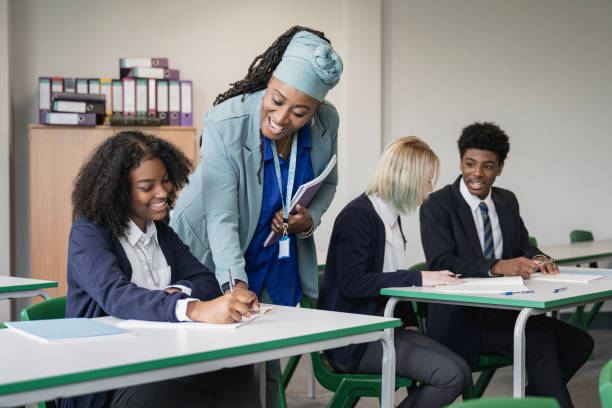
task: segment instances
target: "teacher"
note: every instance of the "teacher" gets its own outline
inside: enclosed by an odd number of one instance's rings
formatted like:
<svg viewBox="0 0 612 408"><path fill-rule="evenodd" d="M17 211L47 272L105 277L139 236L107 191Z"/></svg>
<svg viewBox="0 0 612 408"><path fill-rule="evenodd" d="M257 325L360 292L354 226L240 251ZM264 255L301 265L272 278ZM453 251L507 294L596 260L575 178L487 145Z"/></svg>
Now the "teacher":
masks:
<svg viewBox="0 0 612 408"><path fill-rule="evenodd" d="M246 78L233 83L228 91L217 96L213 106L205 115L201 151L201 162L180 194L169 223L198 259L214 273L224 292L229 288L229 269L236 282L236 290L253 290L262 302L293 306L299 302L302 293L314 298L318 297L318 280L316 251L312 234L333 199L337 183L337 169L331 171L308 207L297 206L297 213L286 216L288 202L297 188L320 174L337 150L338 114L333 105L324 100L327 92L337 84L343 69L342 61L322 32L297 26L288 30L250 64ZM267 247L262 245L271 231L283 233L287 239ZM267 392L269 397L276 398L278 387ZM275 377L279 376L280 368L267 369Z"/></svg>

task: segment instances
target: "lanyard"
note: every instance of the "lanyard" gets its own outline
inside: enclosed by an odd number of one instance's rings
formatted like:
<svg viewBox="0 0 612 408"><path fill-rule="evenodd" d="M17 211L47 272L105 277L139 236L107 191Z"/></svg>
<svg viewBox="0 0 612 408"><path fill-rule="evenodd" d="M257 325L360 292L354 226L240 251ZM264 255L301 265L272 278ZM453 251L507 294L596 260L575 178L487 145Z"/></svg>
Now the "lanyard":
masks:
<svg viewBox="0 0 612 408"><path fill-rule="evenodd" d="M286 231L288 224L289 208L291 200L291 194L293 187L295 176L297 149L297 139L298 135L296 130L292 143L288 176L286 193L286 199L283 198L282 185L282 181L279 160L275 142L271 143L271 149L272 147L276 176L283 209L283 215L284 235L286 235Z"/></svg>

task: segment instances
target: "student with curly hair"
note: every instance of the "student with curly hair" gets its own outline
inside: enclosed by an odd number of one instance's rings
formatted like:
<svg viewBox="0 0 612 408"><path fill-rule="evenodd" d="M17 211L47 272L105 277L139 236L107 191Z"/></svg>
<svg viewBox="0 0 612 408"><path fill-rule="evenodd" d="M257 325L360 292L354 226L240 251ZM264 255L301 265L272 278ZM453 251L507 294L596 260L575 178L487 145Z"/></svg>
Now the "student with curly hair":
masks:
<svg viewBox="0 0 612 408"><path fill-rule="evenodd" d="M238 281L237 290L251 289L266 303L295 306L303 293L316 299L318 292L317 258L312 234L333 199L337 182L337 172L333 170L307 208L298 205L297 212L284 219L283 208L297 188L320 174L337 150L338 115L334 106L324 100L327 93L339 81L342 70L342 61L322 32L297 26L284 33L262 54L255 58L245 78L234 83L230 89L216 98L215 105L206 114L202 136L201 163L191 176L189 185L182 191L171 219L172 226L198 259L215 273L220 284L227 290L228 269L232 268ZM279 243L264 248L263 243L271 231L288 235L289 256L279 258ZM275 406L278 386L271 383L267 395L271 406ZM267 369L275 379L279 374L278 364Z"/></svg>
<svg viewBox="0 0 612 408"><path fill-rule="evenodd" d="M192 163L172 144L161 139L133 131L126 131L109 138L100 145L81 169L76 179L73 194L73 222L70 234L68 253L66 317L96 317L110 315L120 318L176 322L190 320L219 323L231 323L249 315L249 309L258 309L259 304L255 294L249 291L222 294L215 276L190 253L189 249L163 220L174 202L176 191L186 184ZM251 406L258 403L258 394L251 365L171 380L61 400L63 407L173 407L179 400L181 406ZM236 384L240 384L240 392L236 392Z"/></svg>
<svg viewBox="0 0 612 408"><path fill-rule="evenodd" d="M454 183L432 193L420 210L421 238L429 269L448 269L465 277L520 276L526 279L537 271L547 274L559 274L558 266L553 262L541 263L550 259L530 242L528 232L520 215L518 199L511 191L493 186L495 179L501 175L510 146L507 134L497 124L485 122L472 124L464 128L458 142L461 174ZM526 325L526 364L530 379L525 394L555 397L563 408L573 406L566 384L588 358L593 348L593 341L589 334L564 322L542 315L530 317ZM476 364L479 353L513 356L513 332L518 313L514 311L434 304L428 306L427 334L461 355L472 367Z"/></svg>

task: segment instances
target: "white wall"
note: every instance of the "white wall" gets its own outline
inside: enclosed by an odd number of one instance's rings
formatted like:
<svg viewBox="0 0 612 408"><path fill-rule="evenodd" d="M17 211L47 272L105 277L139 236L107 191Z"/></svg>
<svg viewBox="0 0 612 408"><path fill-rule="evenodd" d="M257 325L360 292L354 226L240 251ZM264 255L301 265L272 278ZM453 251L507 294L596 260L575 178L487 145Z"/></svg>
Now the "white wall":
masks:
<svg viewBox="0 0 612 408"><path fill-rule="evenodd" d="M10 48L9 33L9 0L0 0L0 227L0 271L0 275L11 275L11 226L10 219L11 204L10 173L10 160L11 140L10 136L11 122L9 75L9 52ZM9 319L9 300L0 301L0 323Z"/></svg>
<svg viewBox="0 0 612 408"><path fill-rule="evenodd" d="M340 136L340 183L335 201L317 236L319 247L325 250L335 215L346 202L364 188L366 180L376 162L375 157L380 150L381 119L380 114L381 86L380 68L381 2L364 0L325 1L269 0L265 2L242 0L220 2L216 1L176 1L169 7L167 1L154 0L90 2L71 0L23 0L11 2L11 12L13 47L11 56L14 130L15 218L17 227L14 237L16 245L16 269L19 276L29 276L28 124L37 122L37 77L42 76L85 77L117 77L119 57L154 56L169 57L171 67L180 69L182 78L194 80L195 124L200 132L205 111L210 108L216 95L229 87L229 83L243 78L251 61L268 47L276 37L293 25L305 25L324 31L344 60L345 72L338 86L328 94L328 99L335 104L341 115ZM366 77L368 86L362 86Z"/></svg>
<svg viewBox="0 0 612 408"><path fill-rule="evenodd" d="M605 0L578 1L574 0L461 0L385 0L383 4L383 125L385 142L407 135L416 135L427 141L441 158L442 166L438 188L454 181L458 174L459 157L456 144L462 128L474 121L493 121L498 123L510 137L511 149L502 175L495 184L513 190L519 199L522 215L529 231L542 244L569 243L569 231L577 228L592 230L596 238L612 238L612 230L610 177L612 173L612 23L612 2ZM418 232L418 216L407 219L410 245L409 260L416 262L424 259Z"/></svg>

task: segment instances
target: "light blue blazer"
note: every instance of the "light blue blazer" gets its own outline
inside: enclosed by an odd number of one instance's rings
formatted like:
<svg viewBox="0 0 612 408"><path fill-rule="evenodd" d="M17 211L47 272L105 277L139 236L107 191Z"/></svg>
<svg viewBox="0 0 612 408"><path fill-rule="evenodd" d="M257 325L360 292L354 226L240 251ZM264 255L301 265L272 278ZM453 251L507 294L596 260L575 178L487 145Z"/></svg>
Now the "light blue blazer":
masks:
<svg viewBox="0 0 612 408"><path fill-rule="evenodd" d="M210 109L205 116L201 151L201 162L190 177L188 185L181 191L169 223L197 259L215 273L219 284L228 283L228 268L232 269L234 278L248 282L245 266L244 254L255 232L262 206L263 184L259 183L257 175L262 159L260 148L260 120L262 101L265 89L244 97L236 96ZM310 153L314 177L321 173L332 156L337 153L338 114L334 106L324 100L310 122L312 148ZM304 293L313 298L318 298L318 277L315 241L311 238L298 239L297 248L300 279ZM334 168L308 207L316 228L335 195L338 169Z"/></svg>

